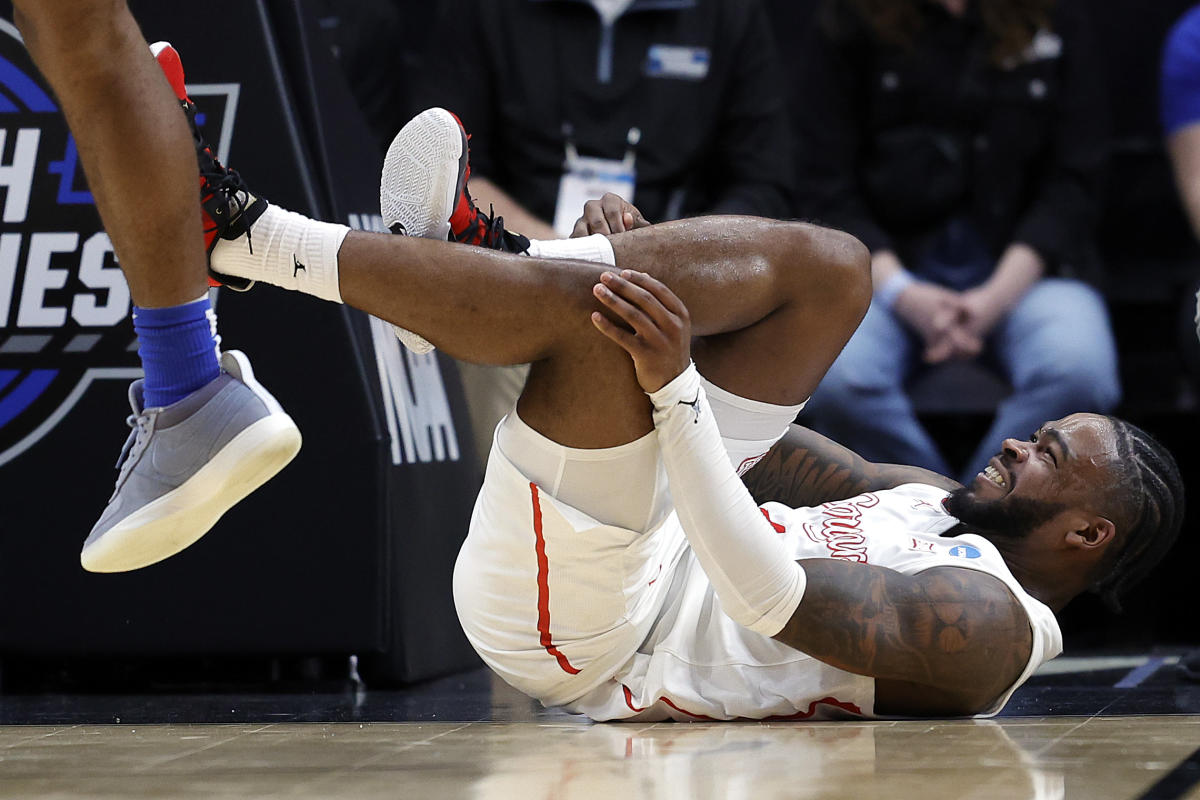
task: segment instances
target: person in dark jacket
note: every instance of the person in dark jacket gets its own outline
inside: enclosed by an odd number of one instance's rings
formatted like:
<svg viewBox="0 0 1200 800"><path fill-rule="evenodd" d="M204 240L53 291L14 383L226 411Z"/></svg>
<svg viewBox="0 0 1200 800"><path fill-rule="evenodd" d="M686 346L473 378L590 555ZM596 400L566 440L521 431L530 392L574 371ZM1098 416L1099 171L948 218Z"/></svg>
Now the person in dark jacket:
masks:
<svg viewBox="0 0 1200 800"><path fill-rule="evenodd" d="M801 213L858 236L872 252L875 295L868 315L811 400L806 423L878 461L916 464L946 474L951 468L917 417L905 386L921 366L984 356L999 367L1013 388L961 476L968 481L982 469L1007 432L1036 428L1037 420L1080 408L1106 413L1120 401L1115 346L1103 298L1083 277L1095 277L1099 268L1092 239L1107 148L1108 121L1095 44L1082 11L1068 0L830 0L804 43L797 109Z"/></svg>
<svg viewBox="0 0 1200 800"><path fill-rule="evenodd" d="M652 223L701 214L742 214L774 218L791 216L795 170L782 81L770 25L760 0L454 0L439 7L441 22L425 51L423 75L411 83L414 110L438 105L457 114L471 136L471 192L480 208L503 218L505 227L541 241L569 235L583 203L611 191L633 201ZM495 424L511 409L524 382L527 368L459 365L479 452L488 453Z"/></svg>
<svg viewBox="0 0 1200 800"><path fill-rule="evenodd" d="M781 218L790 215L794 169L786 109L772 32L760 0L456 0L444 6L439 34L427 58L428 69L413 90L419 107L442 106L457 114L474 137L471 155L473 194L505 217L509 228L538 239L550 238L548 226L563 217L557 235L569 236L580 205L562 196L562 179L574 156L629 164L634 178L631 190L616 192L636 203L651 222L704 213L732 213Z"/></svg>

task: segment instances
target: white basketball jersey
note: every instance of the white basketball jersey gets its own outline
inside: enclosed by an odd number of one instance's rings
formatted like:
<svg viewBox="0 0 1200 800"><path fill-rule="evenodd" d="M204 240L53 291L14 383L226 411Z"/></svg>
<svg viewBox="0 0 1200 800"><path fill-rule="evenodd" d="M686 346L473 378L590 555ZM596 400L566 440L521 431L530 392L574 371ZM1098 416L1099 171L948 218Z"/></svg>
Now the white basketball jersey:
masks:
<svg viewBox="0 0 1200 800"><path fill-rule="evenodd" d="M632 659L612 679L567 706L598 719L694 719L766 718L823 719L874 715L874 680L829 666L793 648L739 626L723 613L711 585L689 549L673 574L669 593L654 628ZM925 484L912 484L811 508L796 509L768 502L762 510L798 559L834 558L889 568L908 575L943 566L980 570L1002 580L1027 612L1034 640L1030 659L1021 676L985 716L999 712L1013 692L1043 663L1061 652L1063 636L1052 611L1022 589L994 545L978 535L939 536L958 523L941 506L947 492Z"/></svg>

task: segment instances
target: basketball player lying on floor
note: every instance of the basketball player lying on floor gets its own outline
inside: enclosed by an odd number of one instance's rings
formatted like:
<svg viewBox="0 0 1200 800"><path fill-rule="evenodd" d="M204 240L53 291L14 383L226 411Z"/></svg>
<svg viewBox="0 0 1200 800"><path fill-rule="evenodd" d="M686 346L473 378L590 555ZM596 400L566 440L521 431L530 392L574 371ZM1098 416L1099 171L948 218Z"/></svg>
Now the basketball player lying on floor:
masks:
<svg viewBox="0 0 1200 800"><path fill-rule="evenodd" d="M871 464L817 434L789 424L860 321L871 296L868 252L846 234L805 224L738 217L696 219L643 227L635 209L613 197L589 205L580 232L607 231L567 242L521 244L527 256L410 237L362 233L284 211L225 181L233 216L210 255L210 268L220 281L262 281L350 305L392 322L460 359L489 364L533 363L517 407L497 428L487 473L455 571L455 601L466 635L487 664L513 686L546 704L608 720L994 715L1037 667L1062 649L1055 612L1088 588L1114 599L1158 561L1178 531L1183 506L1180 478L1171 456L1142 431L1112 418L1082 413L1047 423L1027 440L1012 439L968 488L918 468ZM465 137L453 116L434 108L400 132L385 163L381 200L389 229L426 230L444 240L451 210L496 235L500 223L478 215L465 191Z"/></svg>

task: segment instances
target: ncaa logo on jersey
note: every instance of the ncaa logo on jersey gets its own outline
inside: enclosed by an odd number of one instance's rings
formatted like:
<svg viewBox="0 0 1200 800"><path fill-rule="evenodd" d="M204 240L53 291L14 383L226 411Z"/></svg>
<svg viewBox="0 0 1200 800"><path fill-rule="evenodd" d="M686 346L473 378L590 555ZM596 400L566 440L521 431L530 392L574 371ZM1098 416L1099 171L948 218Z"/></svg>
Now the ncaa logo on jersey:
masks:
<svg viewBox="0 0 1200 800"><path fill-rule="evenodd" d="M132 379L142 375L130 317L130 293L85 183L75 144L55 99L30 60L16 27L0 18L0 466L11 461L37 443L65 417L95 379ZM208 95L197 107L207 112L206 135L218 143L219 157L226 158L238 94L236 85L188 86L191 96Z"/></svg>
<svg viewBox="0 0 1200 800"><path fill-rule="evenodd" d="M949 554L954 557L970 559L977 559L982 557L981 551L975 547L970 545L956 545L949 550Z"/></svg>

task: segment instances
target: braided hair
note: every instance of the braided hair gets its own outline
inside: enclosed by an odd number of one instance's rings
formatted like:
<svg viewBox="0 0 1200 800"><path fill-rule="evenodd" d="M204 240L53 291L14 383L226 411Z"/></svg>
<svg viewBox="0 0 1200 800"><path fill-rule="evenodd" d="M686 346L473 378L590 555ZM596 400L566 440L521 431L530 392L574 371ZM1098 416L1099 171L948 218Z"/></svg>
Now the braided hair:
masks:
<svg viewBox="0 0 1200 800"><path fill-rule="evenodd" d="M1114 481L1108 492L1126 529L1121 548L1107 571L1092 587L1110 609L1118 612L1121 608L1120 601L1125 592L1148 574L1172 546L1182 525L1185 505L1183 480L1175 460L1163 445L1137 426L1113 417L1107 417L1113 429L1117 447L1117 457L1114 463Z"/></svg>

